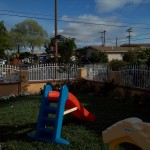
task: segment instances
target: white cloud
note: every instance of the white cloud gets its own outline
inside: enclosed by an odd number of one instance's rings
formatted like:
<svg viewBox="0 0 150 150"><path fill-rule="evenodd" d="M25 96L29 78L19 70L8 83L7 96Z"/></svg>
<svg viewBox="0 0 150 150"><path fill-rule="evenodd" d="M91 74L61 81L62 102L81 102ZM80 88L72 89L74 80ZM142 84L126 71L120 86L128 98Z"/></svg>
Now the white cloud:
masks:
<svg viewBox="0 0 150 150"><path fill-rule="evenodd" d="M117 18L113 17L105 18L101 18L97 16L91 15L86 15L88 14L83 15L78 17L79 18L73 19L66 16L62 16L64 17L62 19L66 21L74 21L69 23L65 27L60 30L62 31L58 33L68 37L75 38L76 38L76 41L77 45L83 45L84 42L84 45L100 45L101 43L101 35L99 32L106 30L106 31L109 35L117 30L118 32L118 28L116 28L112 26L105 26L108 24L113 24L111 21L111 20L115 21L113 20L117 21ZM103 20L105 20L110 21L109 23ZM121 25L121 23L116 23L119 25Z"/></svg>
<svg viewBox="0 0 150 150"><path fill-rule="evenodd" d="M149 4L150 0L95 0L97 8L99 12L108 12L121 8L127 4L139 5L137 4L139 4L148 2Z"/></svg>

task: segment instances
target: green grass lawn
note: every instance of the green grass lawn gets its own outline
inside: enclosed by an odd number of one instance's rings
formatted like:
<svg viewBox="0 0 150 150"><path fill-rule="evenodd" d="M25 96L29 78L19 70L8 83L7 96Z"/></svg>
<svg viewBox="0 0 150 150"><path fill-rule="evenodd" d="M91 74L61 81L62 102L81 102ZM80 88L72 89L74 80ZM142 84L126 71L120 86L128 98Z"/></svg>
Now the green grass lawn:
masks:
<svg viewBox="0 0 150 150"><path fill-rule="evenodd" d="M0 101L0 145L3 150L108 150L108 145L104 144L102 138L102 131L118 121L131 117L137 117L141 119L146 122L150 122L150 104L149 102L142 104L135 103L132 99L115 99L109 96L105 97L100 95L94 94L76 94L76 96L85 108L86 108L91 112L95 114L96 118L95 122L85 122L77 119L70 114L64 116L63 124L62 133L61 137L69 141L71 143L68 145L62 145L50 143L46 143L33 140L32 142L27 135L35 131L37 119L41 102L41 96L28 96L12 98L8 100L4 101ZM139 149L131 145L126 144L122 146L121 150L136 150Z"/></svg>

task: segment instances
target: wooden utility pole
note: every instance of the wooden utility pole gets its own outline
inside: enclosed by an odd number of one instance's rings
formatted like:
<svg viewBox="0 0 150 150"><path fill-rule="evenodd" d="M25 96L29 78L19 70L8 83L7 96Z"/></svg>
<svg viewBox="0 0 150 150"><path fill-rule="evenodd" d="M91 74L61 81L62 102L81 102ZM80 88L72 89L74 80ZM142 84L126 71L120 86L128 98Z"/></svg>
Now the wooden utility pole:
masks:
<svg viewBox="0 0 150 150"><path fill-rule="evenodd" d="M105 35L106 31L105 30L101 32L98 32L102 34L101 38L102 40L102 46L105 46Z"/></svg>
<svg viewBox="0 0 150 150"><path fill-rule="evenodd" d="M130 46L131 34L130 33L132 32L132 28L130 28L125 31L127 31L129 35L127 37L129 40L129 44Z"/></svg>
<svg viewBox="0 0 150 150"><path fill-rule="evenodd" d="M118 45L118 40L116 36L116 48Z"/></svg>
<svg viewBox="0 0 150 150"><path fill-rule="evenodd" d="M103 31L104 35L104 45L105 47L105 43L106 39L105 41L105 35L106 31L105 30Z"/></svg>
<svg viewBox="0 0 150 150"><path fill-rule="evenodd" d="M101 35L102 47L104 45L103 42L103 37L104 39L103 34L103 32L98 32L102 34Z"/></svg>
<svg viewBox="0 0 150 150"><path fill-rule="evenodd" d="M55 59L57 62L58 58L58 42L56 36L57 38L57 0L55 0L55 26L54 24L55 30L55 38L54 36L55 42Z"/></svg>

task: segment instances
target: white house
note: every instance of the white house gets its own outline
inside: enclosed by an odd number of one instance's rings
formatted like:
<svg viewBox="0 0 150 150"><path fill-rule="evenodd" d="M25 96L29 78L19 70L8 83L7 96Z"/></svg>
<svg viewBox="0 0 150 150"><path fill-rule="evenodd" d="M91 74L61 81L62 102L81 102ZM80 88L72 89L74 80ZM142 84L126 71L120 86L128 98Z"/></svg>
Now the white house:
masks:
<svg viewBox="0 0 150 150"><path fill-rule="evenodd" d="M88 57L93 53L91 52L98 51L105 52L108 56L108 60L110 61L114 59L122 60L122 58L123 54L130 50L138 52L142 49L138 47L115 47L111 46L113 47L107 46L89 46L85 49L87 49L87 52L86 57Z"/></svg>

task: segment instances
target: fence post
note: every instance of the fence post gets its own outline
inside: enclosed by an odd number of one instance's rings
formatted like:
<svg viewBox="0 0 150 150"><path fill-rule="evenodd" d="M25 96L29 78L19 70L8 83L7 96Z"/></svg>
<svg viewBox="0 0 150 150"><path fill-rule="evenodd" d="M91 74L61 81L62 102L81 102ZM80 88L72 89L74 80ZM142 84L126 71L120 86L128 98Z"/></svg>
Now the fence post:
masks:
<svg viewBox="0 0 150 150"><path fill-rule="evenodd" d="M84 68L79 68L78 71L79 78L85 78L86 80L87 76L87 70Z"/></svg>
<svg viewBox="0 0 150 150"><path fill-rule="evenodd" d="M26 70L20 70L20 94L23 94L28 92L28 71Z"/></svg>

